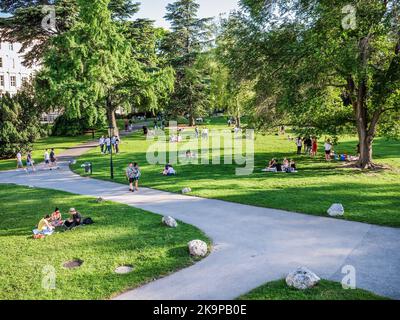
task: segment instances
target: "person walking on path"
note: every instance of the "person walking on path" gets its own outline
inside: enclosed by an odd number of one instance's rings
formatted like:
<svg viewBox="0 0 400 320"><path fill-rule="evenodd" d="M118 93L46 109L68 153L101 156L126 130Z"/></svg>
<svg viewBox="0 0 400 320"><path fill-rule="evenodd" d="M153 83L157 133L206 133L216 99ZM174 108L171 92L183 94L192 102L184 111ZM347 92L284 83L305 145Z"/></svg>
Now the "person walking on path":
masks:
<svg viewBox="0 0 400 320"><path fill-rule="evenodd" d="M126 171L126 176L129 182L129 191L132 192L139 191L138 184L139 179L141 174L137 163L130 163Z"/></svg>
<svg viewBox="0 0 400 320"><path fill-rule="evenodd" d="M299 155L303 154L302 153L303 142L301 137L299 137L296 139L297 153Z"/></svg>
<svg viewBox="0 0 400 320"><path fill-rule="evenodd" d="M328 139L325 144L325 157L326 161L331 161L331 155L333 146L330 140L331 139Z"/></svg>
<svg viewBox="0 0 400 320"><path fill-rule="evenodd" d="M130 192L134 192L134 188L133 185L135 181L134 179L135 177L135 171L133 166L133 162L132 164L131 162L126 170L126 176L129 182L129 190Z"/></svg>
<svg viewBox="0 0 400 320"><path fill-rule="evenodd" d="M57 161L54 148L52 148L50 154L50 167L54 167L55 165L57 168Z"/></svg>
<svg viewBox="0 0 400 320"><path fill-rule="evenodd" d="M32 169L32 171L35 172L34 161L32 157L31 152L28 152L26 161L28 172L31 167Z"/></svg>
<svg viewBox="0 0 400 320"><path fill-rule="evenodd" d="M135 176L134 177L135 191L139 192L139 188L138 185L141 174L140 168L139 167L137 163L134 163L133 168L134 166L134 172Z"/></svg>
<svg viewBox="0 0 400 320"><path fill-rule="evenodd" d="M105 145L105 139L103 135L99 140L99 144L102 155L103 154L105 153L104 147Z"/></svg>
<svg viewBox="0 0 400 320"><path fill-rule="evenodd" d="M48 150L49 149L46 149L44 155L44 159L45 167L49 168L50 166L50 156Z"/></svg>
<svg viewBox="0 0 400 320"><path fill-rule="evenodd" d="M24 169L24 166L22 160L22 156L21 152L18 152L16 156L17 162L17 169Z"/></svg>

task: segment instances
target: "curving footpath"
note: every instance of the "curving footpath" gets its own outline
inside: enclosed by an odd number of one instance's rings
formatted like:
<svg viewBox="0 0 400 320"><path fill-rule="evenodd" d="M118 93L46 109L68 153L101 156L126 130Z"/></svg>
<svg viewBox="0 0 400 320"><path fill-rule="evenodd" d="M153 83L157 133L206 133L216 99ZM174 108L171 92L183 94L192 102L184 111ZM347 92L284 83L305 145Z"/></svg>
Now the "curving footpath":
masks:
<svg viewBox="0 0 400 320"><path fill-rule="evenodd" d="M284 278L287 273L300 266L306 266L323 278L340 282L345 275L341 272L345 265L355 266L357 287L391 298L400 299L400 229L377 226L281 211L201 198L186 196L142 188L140 192L134 194L127 192L127 187L120 184L81 177L70 171L67 160L71 156L77 156L93 146L88 144L83 147L73 149L64 155L64 162L60 163L60 170L50 171L42 169L32 175L21 171L0 172L0 183L8 183L60 190L82 195L101 197L163 215L169 215L200 228L214 241L212 252L207 258L188 268L123 294L115 298L121 300L191 300L202 299L206 300L233 299L267 282Z"/></svg>

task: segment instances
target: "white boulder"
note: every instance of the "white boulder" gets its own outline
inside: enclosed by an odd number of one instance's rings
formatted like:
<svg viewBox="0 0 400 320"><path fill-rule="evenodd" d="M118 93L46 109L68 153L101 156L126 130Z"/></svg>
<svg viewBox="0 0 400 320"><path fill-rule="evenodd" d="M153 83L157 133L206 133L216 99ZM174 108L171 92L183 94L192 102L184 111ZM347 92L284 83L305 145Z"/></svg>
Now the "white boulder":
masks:
<svg viewBox="0 0 400 320"><path fill-rule="evenodd" d="M345 211L343 205L341 204L334 204L329 208L330 209L326 212L332 217L344 216Z"/></svg>
<svg viewBox="0 0 400 320"><path fill-rule="evenodd" d="M302 268L299 268L295 271L289 274L286 279L286 282L289 287L293 287L299 290L304 290L309 289L313 287L317 284L318 284L321 279L314 273L308 269L304 267L300 267Z"/></svg>
<svg viewBox="0 0 400 320"><path fill-rule="evenodd" d="M173 228L177 228L178 224L176 220L170 216L166 216L162 218L162 223L169 227Z"/></svg>
<svg viewBox="0 0 400 320"><path fill-rule="evenodd" d="M207 244L203 241L199 240L195 240L188 243L188 245L189 251L192 256L198 257L202 257L206 256L208 252L208 248Z"/></svg>
<svg viewBox="0 0 400 320"><path fill-rule="evenodd" d="M185 188L182 190L182 194L186 194L192 192L191 188Z"/></svg>

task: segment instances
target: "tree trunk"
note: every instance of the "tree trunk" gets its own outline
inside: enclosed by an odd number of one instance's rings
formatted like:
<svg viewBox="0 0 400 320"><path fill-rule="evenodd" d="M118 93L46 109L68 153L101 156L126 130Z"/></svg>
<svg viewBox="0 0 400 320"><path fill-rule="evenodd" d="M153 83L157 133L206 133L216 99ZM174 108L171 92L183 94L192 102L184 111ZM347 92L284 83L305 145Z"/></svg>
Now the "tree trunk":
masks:
<svg viewBox="0 0 400 320"><path fill-rule="evenodd" d="M240 115L236 117L236 124L237 128L241 128L241 119Z"/></svg>
<svg viewBox="0 0 400 320"><path fill-rule="evenodd" d="M373 149L372 147L373 139L367 132L362 132L359 136L359 145L360 157L357 166L362 169L370 169L374 167L374 165L372 161Z"/></svg>
<svg viewBox="0 0 400 320"><path fill-rule="evenodd" d="M358 90L357 101L354 102L354 106L359 140L359 155L360 157L357 166L362 169L369 169L374 167L372 160L372 144L375 136L376 128L376 124L373 120L369 125L368 120L368 112L366 104L365 104L367 92L367 87L365 81L361 81Z"/></svg>
<svg viewBox="0 0 400 320"><path fill-rule="evenodd" d="M119 135L119 130L118 125L116 120L115 109L112 103L111 97L109 95L107 98L107 115L109 127L113 127L114 129L114 135L120 136Z"/></svg>
<svg viewBox="0 0 400 320"><path fill-rule="evenodd" d="M189 117L189 126L192 127L196 125L196 123L194 115L190 114Z"/></svg>

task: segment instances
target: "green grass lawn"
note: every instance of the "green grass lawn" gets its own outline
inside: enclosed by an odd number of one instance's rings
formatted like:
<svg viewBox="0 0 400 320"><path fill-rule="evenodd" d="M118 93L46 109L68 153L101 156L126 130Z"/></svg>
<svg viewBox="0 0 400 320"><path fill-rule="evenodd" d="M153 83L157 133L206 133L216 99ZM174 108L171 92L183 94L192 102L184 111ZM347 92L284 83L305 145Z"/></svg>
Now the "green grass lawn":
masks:
<svg viewBox="0 0 400 320"><path fill-rule="evenodd" d="M87 142L91 140L93 135L89 134L75 137L49 137L41 139L34 143L32 150L33 150L32 155L34 159L36 164L40 163L44 161L44 154L46 149L48 149L55 148L56 155L62 153L67 149L75 146L79 144ZM0 171L5 170L11 170L16 168L16 159L10 159L8 160L0 160ZM23 158L24 166L25 164L26 156L24 153Z"/></svg>
<svg viewBox="0 0 400 320"><path fill-rule="evenodd" d="M388 300L387 298L381 297L367 291L359 289L351 290L347 290L343 289L341 284L339 283L323 280L319 284L313 288L303 291L288 287L284 279L279 281L271 282L254 290L249 293L238 298L238 300Z"/></svg>
<svg viewBox="0 0 400 320"><path fill-rule="evenodd" d="M124 205L110 202L98 203L91 198L55 191L40 189L32 189L11 185L0 185L0 246L2 251L0 257L0 300L11 299L107 299L128 289L133 288L192 264L195 262L188 253L187 244L190 240L199 239L209 242L205 235L194 227L181 223L176 230L162 226L160 216ZM41 240L33 240L32 230L42 216L51 213L57 205L65 214L71 206L77 208L83 215L94 219L94 225L79 228L75 230L56 234ZM56 290L46 290L42 288L43 268L48 265L56 269ZM79 269L68 270L63 267L63 263L74 259L80 259L85 262ZM127 275L118 275L113 272L120 265L134 265L134 272Z"/></svg>
<svg viewBox="0 0 400 320"><path fill-rule="evenodd" d="M146 159L146 153L150 145L140 133L123 140L121 147L122 153L115 158L115 181L126 184L125 169L130 160L138 162L142 170L141 185L149 187L179 193L184 187L191 187L193 195L265 207L281 209L316 215L327 215L326 212L333 203L342 203L347 211L344 219L388 226L400 227L400 150L400 141L388 141L382 138L377 138L374 147L375 162L389 164L392 169L379 172L361 172L354 169L344 168L341 162L326 163L324 159L322 138L320 142L319 157L315 159L305 156L295 156L296 145L283 136L257 134L255 145L255 172L248 176L235 176L236 165L175 165L178 175L174 177L163 177L161 173L164 165L149 165ZM82 163L90 160L94 165L93 178L108 180L110 175L109 164L109 157L99 155L98 150L93 150L81 157L73 169L83 175ZM260 172L271 158L277 158L281 160L286 157L296 160L299 170L298 174L268 173ZM355 153L357 142L356 137L341 137L339 145L335 148L337 152ZM227 128L223 120L217 119L209 126L213 128Z"/></svg>

